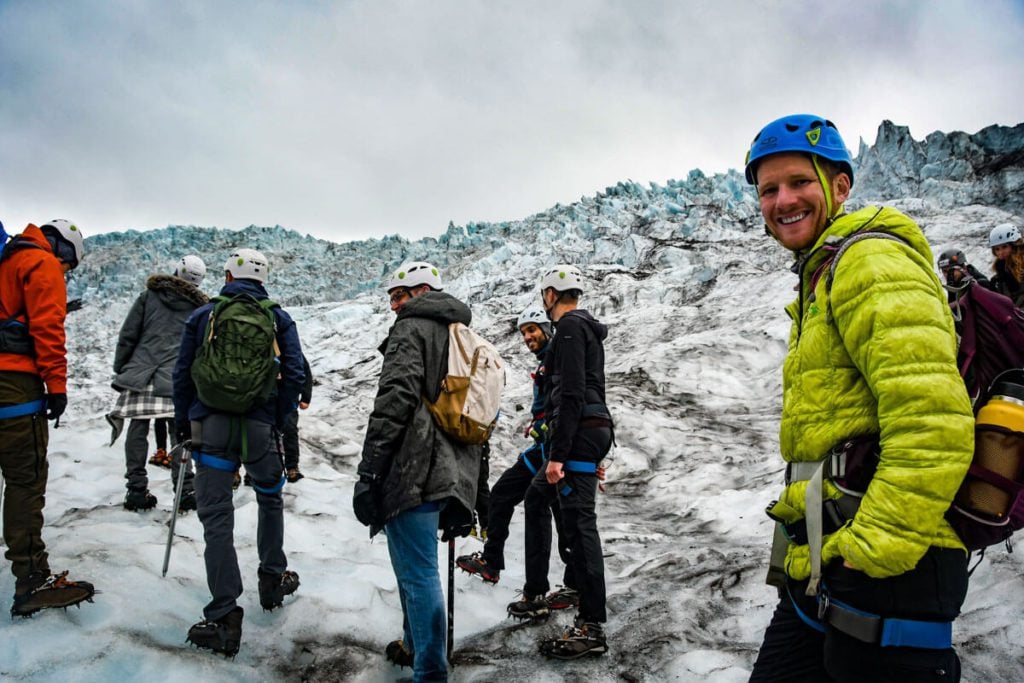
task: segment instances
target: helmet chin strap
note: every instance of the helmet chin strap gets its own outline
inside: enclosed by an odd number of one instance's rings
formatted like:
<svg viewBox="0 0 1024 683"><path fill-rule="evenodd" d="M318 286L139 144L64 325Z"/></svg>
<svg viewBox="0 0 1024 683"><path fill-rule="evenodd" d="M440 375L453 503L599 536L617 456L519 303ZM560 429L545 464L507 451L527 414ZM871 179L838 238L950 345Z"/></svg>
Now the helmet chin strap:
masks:
<svg viewBox="0 0 1024 683"><path fill-rule="evenodd" d="M837 215L842 212L842 205L835 207L831 188L825 173L819 164L817 155L811 154L811 160L820 184L823 190L826 204L826 213L827 217L824 228L828 228L831 225Z"/></svg>

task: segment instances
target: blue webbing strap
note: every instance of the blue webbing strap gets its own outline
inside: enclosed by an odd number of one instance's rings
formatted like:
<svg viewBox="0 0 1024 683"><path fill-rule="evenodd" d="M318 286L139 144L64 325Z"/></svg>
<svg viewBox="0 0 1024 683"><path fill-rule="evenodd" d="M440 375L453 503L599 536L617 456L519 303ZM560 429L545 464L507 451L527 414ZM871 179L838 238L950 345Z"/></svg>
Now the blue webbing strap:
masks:
<svg viewBox="0 0 1024 683"><path fill-rule="evenodd" d="M564 471L578 473L585 473L594 474L597 470L597 464L592 462L568 460L563 463L563 467Z"/></svg>
<svg viewBox="0 0 1024 683"><path fill-rule="evenodd" d="M806 614L800 607L789 588L788 581L786 587L787 594L794 609L800 619L808 626L816 631L823 633L825 632L825 627L820 622Z"/></svg>
<svg viewBox="0 0 1024 683"><path fill-rule="evenodd" d="M897 619L884 619L880 645L884 647L913 647L933 649L947 649L952 647L952 622L931 622Z"/></svg>
<svg viewBox="0 0 1024 683"><path fill-rule="evenodd" d="M283 488L286 481L286 476L282 475L278 484L271 488L266 488L253 484L253 488L258 492L267 495L271 495L279 493Z"/></svg>
<svg viewBox="0 0 1024 683"><path fill-rule="evenodd" d="M876 641L881 647L912 647L926 649L948 649L952 647L952 622L941 622L886 618L856 608L834 599L827 598L825 619L836 628L841 631L866 642ZM864 636L877 630L878 634L869 641Z"/></svg>
<svg viewBox="0 0 1024 683"><path fill-rule="evenodd" d="M193 452L193 459L196 464L223 471L232 472L236 471L238 467L233 461L206 453L198 452Z"/></svg>
<svg viewBox="0 0 1024 683"><path fill-rule="evenodd" d="M26 416L45 412L46 401L41 399L25 403L0 407L0 419L7 419Z"/></svg>
<svg viewBox="0 0 1024 683"><path fill-rule="evenodd" d="M520 457L528 470L532 475L536 475L538 471L538 467L533 465L530 459L530 454L536 452L539 446L535 445L522 452ZM545 461L544 447L542 442L539 447L541 458L541 463L542 465Z"/></svg>

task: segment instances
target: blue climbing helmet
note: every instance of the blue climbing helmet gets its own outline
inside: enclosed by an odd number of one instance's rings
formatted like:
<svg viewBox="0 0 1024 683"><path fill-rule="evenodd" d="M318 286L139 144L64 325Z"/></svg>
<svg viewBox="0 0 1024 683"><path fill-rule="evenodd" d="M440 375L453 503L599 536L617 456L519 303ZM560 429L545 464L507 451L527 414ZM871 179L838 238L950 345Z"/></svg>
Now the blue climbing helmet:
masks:
<svg viewBox="0 0 1024 683"><path fill-rule="evenodd" d="M811 154L838 163L849 176L852 186L854 177L851 156L835 125L830 121L822 117L806 114L796 114L780 118L764 126L754 139L747 154L745 165L745 174L747 182L756 186L756 168L760 160L773 154L785 152L798 152Z"/></svg>

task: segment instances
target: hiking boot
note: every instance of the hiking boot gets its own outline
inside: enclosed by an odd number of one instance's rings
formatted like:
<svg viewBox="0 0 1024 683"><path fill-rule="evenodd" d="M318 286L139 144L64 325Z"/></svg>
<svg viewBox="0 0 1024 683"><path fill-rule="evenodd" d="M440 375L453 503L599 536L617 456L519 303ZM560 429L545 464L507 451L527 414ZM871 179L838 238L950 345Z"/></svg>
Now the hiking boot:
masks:
<svg viewBox="0 0 1024 683"><path fill-rule="evenodd" d="M236 490L240 487L241 483L241 473L237 470L234 472L234 476L232 486L232 490Z"/></svg>
<svg viewBox="0 0 1024 683"><path fill-rule="evenodd" d="M201 649L209 649L217 653L233 658L239 650L244 612L243 607L237 606L232 611L216 620L203 620L195 624L189 629L186 641Z"/></svg>
<svg viewBox="0 0 1024 683"><path fill-rule="evenodd" d="M413 667L414 661L414 653L407 649L404 644L403 640L399 639L388 643L385 649L385 655L387 660L393 664L402 667Z"/></svg>
<svg viewBox="0 0 1024 683"><path fill-rule="evenodd" d="M292 468L288 468L286 474L287 481L290 483L294 483L305 477L299 470L297 466Z"/></svg>
<svg viewBox="0 0 1024 683"><path fill-rule="evenodd" d="M531 596L524 593L519 600L508 604L507 609L508 616L518 619L542 619L549 616L550 609L543 595L537 596Z"/></svg>
<svg viewBox="0 0 1024 683"><path fill-rule="evenodd" d="M456 563L460 569L468 573L477 575L485 582L495 584L499 581L500 575L500 570L494 568L489 565L483 557L483 553L477 552L472 554L458 557Z"/></svg>
<svg viewBox="0 0 1024 683"><path fill-rule="evenodd" d="M574 589L564 586L559 586L556 590L548 594L545 598L550 610L559 610L566 609L578 606L579 602L579 593Z"/></svg>
<svg viewBox="0 0 1024 683"><path fill-rule="evenodd" d="M603 629L599 624L587 622L577 626L567 626L560 638L539 642L539 648L541 653L549 657L565 660L571 660L586 656L601 656L609 650Z"/></svg>
<svg viewBox="0 0 1024 683"><path fill-rule="evenodd" d="M154 454L149 460L149 464L170 469L171 467L171 458L164 448L158 448Z"/></svg>
<svg viewBox="0 0 1024 683"><path fill-rule="evenodd" d="M17 587L11 611L12 617L17 616L27 617L43 609L52 608L66 608L87 601L91 602L96 591L91 583L83 581L72 581L65 579L69 571L64 571L58 574L51 575L40 572L34 573L26 582L25 589L18 593Z"/></svg>
<svg viewBox="0 0 1024 683"><path fill-rule="evenodd" d="M142 511L149 510L155 507L157 503L157 498L150 493L148 489L137 490L132 489L128 490L123 506L125 510L134 511Z"/></svg>
<svg viewBox="0 0 1024 683"><path fill-rule="evenodd" d="M197 510L197 503L194 491L190 491L188 492L183 492L179 502L178 511L179 513L183 513Z"/></svg>
<svg viewBox="0 0 1024 683"><path fill-rule="evenodd" d="M283 605L283 597L294 593L300 585L299 576L295 571L286 571L280 574L273 574L259 569L258 574L258 587L261 607L267 612Z"/></svg>

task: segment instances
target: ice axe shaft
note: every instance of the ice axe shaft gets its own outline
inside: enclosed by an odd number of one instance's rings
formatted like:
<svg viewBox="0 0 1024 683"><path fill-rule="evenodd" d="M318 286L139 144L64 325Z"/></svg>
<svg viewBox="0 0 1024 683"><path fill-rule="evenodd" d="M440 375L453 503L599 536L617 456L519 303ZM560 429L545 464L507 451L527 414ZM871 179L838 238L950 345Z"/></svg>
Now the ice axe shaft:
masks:
<svg viewBox="0 0 1024 683"><path fill-rule="evenodd" d="M175 445L170 454L172 462L176 454L180 453L181 459L178 470L175 495L162 569L162 577L166 577L168 569L177 517L185 482L186 466L190 456L191 441L187 440Z"/></svg>
<svg viewBox="0 0 1024 683"><path fill-rule="evenodd" d="M455 583L454 577L455 559L455 542L452 538L448 543L448 585L447 608L447 638L446 647L448 664L452 665L454 642L454 617Z"/></svg>

